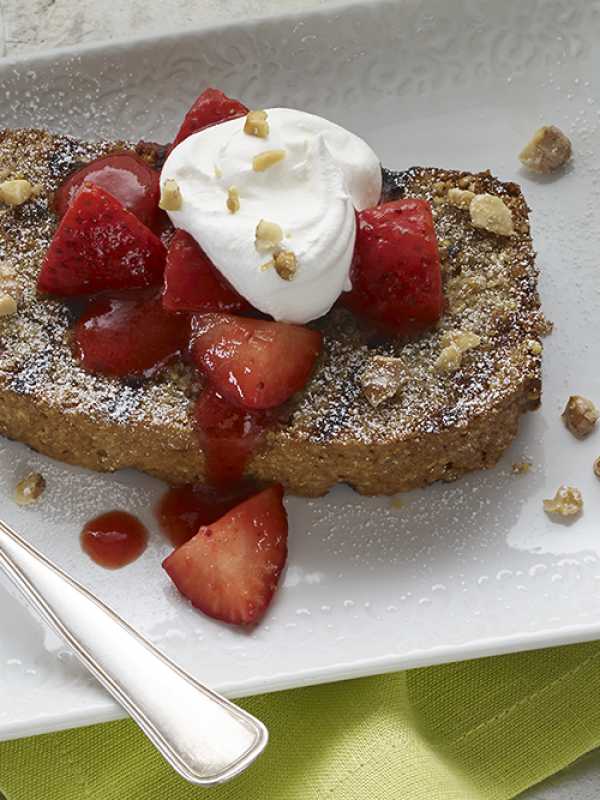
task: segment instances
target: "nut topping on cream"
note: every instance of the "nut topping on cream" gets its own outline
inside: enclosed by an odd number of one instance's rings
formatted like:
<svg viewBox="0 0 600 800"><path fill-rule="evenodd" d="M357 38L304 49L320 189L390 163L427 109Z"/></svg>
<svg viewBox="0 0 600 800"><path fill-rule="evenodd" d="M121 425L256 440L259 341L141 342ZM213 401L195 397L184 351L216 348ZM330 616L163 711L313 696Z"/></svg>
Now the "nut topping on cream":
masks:
<svg viewBox="0 0 600 800"><path fill-rule="evenodd" d="M268 149L263 137L247 130L248 117L229 120L189 136L172 150L161 172L161 187L171 180L177 183L185 200L179 209L168 210L174 225L192 235L225 278L252 306L278 320L303 324L326 314L342 292L351 288L349 276L356 234L355 211L376 205L381 195L381 168L377 156L361 138L320 117L292 109L275 108L264 111L268 125ZM296 262L292 280L283 279L275 267L276 253L293 253ZM259 223L273 220L282 236L259 235ZM227 203L231 186L236 188L243 201L233 214ZM290 274L291 259L286 258L285 272ZM255 127L261 120L254 116L249 123ZM264 269L266 252L273 257Z"/></svg>

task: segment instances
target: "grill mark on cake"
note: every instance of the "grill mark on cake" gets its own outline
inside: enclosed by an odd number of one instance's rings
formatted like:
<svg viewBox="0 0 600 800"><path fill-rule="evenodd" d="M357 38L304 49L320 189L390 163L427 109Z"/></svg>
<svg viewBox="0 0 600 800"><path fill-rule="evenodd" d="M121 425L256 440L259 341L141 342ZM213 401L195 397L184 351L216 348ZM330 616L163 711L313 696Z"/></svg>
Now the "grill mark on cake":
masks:
<svg viewBox="0 0 600 800"><path fill-rule="evenodd" d="M445 204L433 206L438 240L448 242L448 262L443 279L446 295L455 291L453 282L483 275L488 283L461 311L451 309L435 329L412 341L385 341L370 334L347 312L338 309L318 324L325 336L325 356L281 433L323 445L334 440L369 443L396 440L459 425L501 403L517 382L539 380L540 358L517 350L520 343L538 334L540 323L534 255L527 231L507 240L474 229L466 212ZM69 346L69 328L73 315L61 302L36 298L35 283L40 264L56 225L45 196L18 209L0 209L0 252L4 265L15 267L20 298L18 315L0 320L0 383L41 401L121 424L166 425L188 431L190 402L197 390L198 378L188 364L176 363L159 379L134 386L84 372L73 360ZM78 162L89 160L124 146L115 142L87 143L38 131L0 132L0 169L11 169L53 191ZM410 378L394 401L373 409L360 390L358 376L370 359L376 354L401 356L410 366ZM437 180L456 183L465 173L414 167L401 173L384 170L385 197L409 195L434 200L433 186ZM481 347L465 353L462 368L454 374L439 374L433 368L444 332L457 328L472 330L481 336ZM516 224L527 223L527 207L514 184L503 184L488 174L472 175L477 190L501 195L512 208ZM523 272L517 279L507 274L509 267ZM508 286L491 285L507 277Z"/></svg>

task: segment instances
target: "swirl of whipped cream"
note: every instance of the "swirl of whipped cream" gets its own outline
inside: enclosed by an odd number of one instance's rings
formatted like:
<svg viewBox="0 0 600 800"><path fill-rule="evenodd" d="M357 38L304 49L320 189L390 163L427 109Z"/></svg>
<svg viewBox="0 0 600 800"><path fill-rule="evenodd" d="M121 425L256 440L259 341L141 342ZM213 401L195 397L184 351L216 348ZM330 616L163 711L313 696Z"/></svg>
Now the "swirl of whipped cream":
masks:
<svg viewBox="0 0 600 800"><path fill-rule="evenodd" d="M317 116L294 109L276 108L267 110L269 129L267 139L244 133L244 118L233 119L203 130L187 138L172 151L161 170L161 185L171 179L178 184L182 197L181 209L168 212L174 225L192 235L219 270L239 293L256 308L278 320L303 324L326 314L342 292L351 288L349 275L356 236L356 211L377 204L381 191L381 172L379 159L363 140L337 125ZM283 238L275 251L292 251L296 261L296 271L291 280L285 280L269 264L273 254L257 249L255 240L257 225L262 219L281 227ZM285 157L262 171L253 169L253 158L269 150L282 150ZM230 187L237 189L239 209L232 213L226 204Z"/></svg>

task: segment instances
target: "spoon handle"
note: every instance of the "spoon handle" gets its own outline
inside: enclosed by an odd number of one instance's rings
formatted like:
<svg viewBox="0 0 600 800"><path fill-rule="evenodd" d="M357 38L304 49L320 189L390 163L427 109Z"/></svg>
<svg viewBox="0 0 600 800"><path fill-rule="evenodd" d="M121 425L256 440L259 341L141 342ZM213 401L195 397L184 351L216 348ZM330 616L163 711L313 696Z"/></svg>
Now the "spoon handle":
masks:
<svg viewBox="0 0 600 800"><path fill-rule="evenodd" d="M224 698L200 684L157 650L103 603L46 558L4 523L0 521L0 567L33 605L44 619L73 650L81 662L131 716L165 758L182 777L194 784L208 785L224 782L244 770L264 750L268 737L267 730L262 723Z"/></svg>

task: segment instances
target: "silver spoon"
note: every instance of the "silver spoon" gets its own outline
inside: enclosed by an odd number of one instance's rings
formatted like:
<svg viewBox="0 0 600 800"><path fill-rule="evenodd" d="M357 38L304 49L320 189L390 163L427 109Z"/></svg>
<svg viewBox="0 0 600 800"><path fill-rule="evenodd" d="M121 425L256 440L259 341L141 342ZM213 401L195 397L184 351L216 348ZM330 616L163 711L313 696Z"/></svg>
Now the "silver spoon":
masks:
<svg viewBox="0 0 600 800"><path fill-rule="evenodd" d="M267 744L268 732L262 723L224 698L201 685L162 654L112 611L78 583L53 564L4 523L0 520L0 567L35 607L42 617L71 648L89 671L127 711L164 757L181 776L192 783L206 786L226 781L243 771L262 751Z"/></svg>

